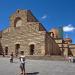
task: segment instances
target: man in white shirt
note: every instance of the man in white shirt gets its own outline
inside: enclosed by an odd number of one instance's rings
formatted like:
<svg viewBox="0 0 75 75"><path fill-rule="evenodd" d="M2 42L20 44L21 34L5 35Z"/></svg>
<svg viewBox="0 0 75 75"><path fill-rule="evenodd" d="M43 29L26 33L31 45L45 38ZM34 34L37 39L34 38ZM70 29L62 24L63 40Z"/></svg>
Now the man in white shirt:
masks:
<svg viewBox="0 0 75 75"><path fill-rule="evenodd" d="M21 74L25 74L25 57L24 52L21 52L20 59L20 64Z"/></svg>

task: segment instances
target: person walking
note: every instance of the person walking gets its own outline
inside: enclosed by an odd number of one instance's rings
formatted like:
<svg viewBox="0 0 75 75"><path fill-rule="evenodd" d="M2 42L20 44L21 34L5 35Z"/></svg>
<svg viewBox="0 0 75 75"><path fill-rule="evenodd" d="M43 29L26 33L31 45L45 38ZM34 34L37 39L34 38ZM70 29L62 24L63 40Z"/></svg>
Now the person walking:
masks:
<svg viewBox="0 0 75 75"><path fill-rule="evenodd" d="M21 52L21 54L19 58L20 60L20 64L21 74L26 75L25 72L25 57L24 52Z"/></svg>
<svg viewBox="0 0 75 75"><path fill-rule="evenodd" d="M13 63L13 51L10 55L10 62Z"/></svg>

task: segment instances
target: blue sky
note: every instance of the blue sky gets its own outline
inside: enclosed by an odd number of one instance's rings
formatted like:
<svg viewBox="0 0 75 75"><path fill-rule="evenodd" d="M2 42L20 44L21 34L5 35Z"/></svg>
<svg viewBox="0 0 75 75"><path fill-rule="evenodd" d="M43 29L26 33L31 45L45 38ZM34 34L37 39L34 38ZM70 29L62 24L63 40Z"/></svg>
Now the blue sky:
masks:
<svg viewBox="0 0 75 75"><path fill-rule="evenodd" d="M33 12L34 16L36 16L36 17L44 26L48 31L52 28L58 28L58 27L63 25L64 35L64 37L67 37L72 38L74 44L75 42L75 0L0 0L0 31L6 28L10 25L9 18L17 9L26 9L30 10L29 9Z"/></svg>

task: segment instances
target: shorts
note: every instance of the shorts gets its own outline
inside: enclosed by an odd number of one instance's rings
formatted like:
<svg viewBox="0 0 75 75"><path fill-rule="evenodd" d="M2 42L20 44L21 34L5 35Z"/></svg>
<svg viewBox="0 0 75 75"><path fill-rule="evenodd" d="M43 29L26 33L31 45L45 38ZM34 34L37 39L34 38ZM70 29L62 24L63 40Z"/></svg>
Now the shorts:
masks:
<svg viewBox="0 0 75 75"><path fill-rule="evenodd" d="M25 70L25 63L21 63L20 66L21 70Z"/></svg>

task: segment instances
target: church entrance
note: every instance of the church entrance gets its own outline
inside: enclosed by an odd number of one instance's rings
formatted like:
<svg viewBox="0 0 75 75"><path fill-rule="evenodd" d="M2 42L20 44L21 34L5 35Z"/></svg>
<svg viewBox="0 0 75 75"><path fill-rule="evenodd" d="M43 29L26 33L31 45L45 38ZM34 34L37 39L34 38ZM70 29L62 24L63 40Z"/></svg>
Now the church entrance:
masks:
<svg viewBox="0 0 75 75"><path fill-rule="evenodd" d="M30 55L33 55L34 53L34 44L31 44L30 47Z"/></svg>
<svg viewBox="0 0 75 75"><path fill-rule="evenodd" d="M0 44L0 55L4 54L3 53L3 48L1 42Z"/></svg>
<svg viewBox="0 0 75 75"><path fill-rule="evenodd" d="M16 44L15 47L15 55L18 56L19 52L20 44Z"/></svg>
<svg viewBox="0 0 75 75"><path fill-rule="evenodd" d="M5 47L5 55L8 55L8 47Z"/></svg>

